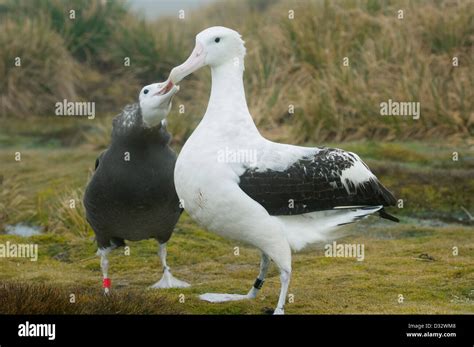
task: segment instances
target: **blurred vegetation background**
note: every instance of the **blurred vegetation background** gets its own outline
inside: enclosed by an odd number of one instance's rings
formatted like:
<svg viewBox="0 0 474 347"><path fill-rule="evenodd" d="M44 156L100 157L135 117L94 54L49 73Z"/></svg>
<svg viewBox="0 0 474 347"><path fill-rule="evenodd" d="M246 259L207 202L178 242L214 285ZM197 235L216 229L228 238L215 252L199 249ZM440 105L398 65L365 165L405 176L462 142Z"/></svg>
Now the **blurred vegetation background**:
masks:
<svg viewBox="0 0 474 347"><path fill-rule="evenodd" d="M119 1L85 0L52 0L46 1L0 0L0 119L41 117L54 120L54 103L65 98L71 101L95 101L99 122L74 121L86 130L83 138L103 148L109 139L101 140L110 126L110 116L118 113L125 104L134 101L142 85L166 79L171 68L184 60L192 50L196 33L209 26L224 25L235 29L243 35L247 48L245 83L249 106L257 124L265 134L280 140L289 139L293 142L322 141L433 139L457 140L472 137L474 126L474 76L472 72L474 55L474 2L457 0L379 0L306 1L270 0L219 1L189 13L183 21L176 16L147 21L130 11L126 3ZM210 89L208 71L202 71L183 82L182 91L176 96L175 105L185 104L186 114L178 115L176 106L170 118L170 127L178 143L182 144L195 127L205 110ZM388 100L421 102L421 119L417 121L395 117L381 117L379 104ZM22 57L22 68L14 67L14 57ZM350 68L342 66L343 57L350 57ZM459 57L459 67L452 67L452 57ZM404 20L397 19L398 9L404 9ZM131 67L124 66L124 57L131 58ZM76 10L76 19L69 19L70 9ZM295 105L295 114L288 114L289 104ZM287 19L290 8L295 14L295 20Z"/></svg>

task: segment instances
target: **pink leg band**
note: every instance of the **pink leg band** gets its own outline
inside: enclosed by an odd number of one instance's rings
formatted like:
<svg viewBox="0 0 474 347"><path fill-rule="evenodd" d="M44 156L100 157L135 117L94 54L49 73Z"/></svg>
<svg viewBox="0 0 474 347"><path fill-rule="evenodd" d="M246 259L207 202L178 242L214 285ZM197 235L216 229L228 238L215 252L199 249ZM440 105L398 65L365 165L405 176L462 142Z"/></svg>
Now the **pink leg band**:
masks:
<svg viewBox="0 0 474 347"><path fill-rule="evenodd" d="M103 288L110 288L111 286L111 279L109 278L104 278L103 281Z"/></svg>

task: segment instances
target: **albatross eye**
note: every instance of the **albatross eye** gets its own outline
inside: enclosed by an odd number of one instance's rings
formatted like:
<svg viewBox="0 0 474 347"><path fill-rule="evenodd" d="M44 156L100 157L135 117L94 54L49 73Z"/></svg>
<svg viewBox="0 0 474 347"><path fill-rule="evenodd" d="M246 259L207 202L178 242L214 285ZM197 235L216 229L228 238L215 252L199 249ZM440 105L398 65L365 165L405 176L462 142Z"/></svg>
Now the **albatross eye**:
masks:
<svg viewBox="0 0 474 347"><path fill-rule="evenodd" d="M218 43L220 42L220 38L218 36L216 39L215 37L215 42Z"/></svg>
<svg viewBox="0 0 474 347"><path fill-rule="evenodd" d="M150 91L147 89L146 89L144 90L144 94L146 94Z"/></svg>

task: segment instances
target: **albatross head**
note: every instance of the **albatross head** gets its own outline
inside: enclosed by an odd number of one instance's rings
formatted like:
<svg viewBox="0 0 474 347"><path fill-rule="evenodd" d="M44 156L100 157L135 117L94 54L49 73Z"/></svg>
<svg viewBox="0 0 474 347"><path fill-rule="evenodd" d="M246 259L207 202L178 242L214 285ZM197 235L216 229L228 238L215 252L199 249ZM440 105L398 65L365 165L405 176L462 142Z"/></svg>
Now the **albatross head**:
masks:
<svg viewBox="0 0 474 347"><path fill-rule="evenodd" d="M156 83L144 86L139 95L139 102L144 123L149 127L157 126L162 120L166 118L170 111L172 98L179 90L179 86L175 85L168 80L162 83Z"/></svg>
<svg viewBox="0 0 474 347"><path fill-rule="evenodd" d="M195 47L188 59L182 64L174 68L170 74L170 79L173 84L177 84L183 79L190 74L202 67L208 65L213 68L226 64L233 64L243 69L244 64L243 60L246 52L244 43L239 33L229 28L216 26L204 30L197 35Z"/></svg>

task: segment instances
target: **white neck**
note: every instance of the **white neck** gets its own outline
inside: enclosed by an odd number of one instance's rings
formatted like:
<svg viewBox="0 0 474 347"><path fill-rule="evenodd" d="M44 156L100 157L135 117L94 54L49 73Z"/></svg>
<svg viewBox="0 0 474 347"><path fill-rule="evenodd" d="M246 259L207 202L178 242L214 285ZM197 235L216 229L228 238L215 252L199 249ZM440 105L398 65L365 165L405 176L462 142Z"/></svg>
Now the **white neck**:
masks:
<svg viewBox="0 0 474 347"><path fill-rule="evenodd" d="M212 76L212 88L207 110L203 120L205 122L217 122L223 125L226 125L242 127L249 131L254 131L258 133L258 131L249 112L246 100L243 79L243 57L239 65L235 65L232 60L218 66L211 68Z"/></svg>

